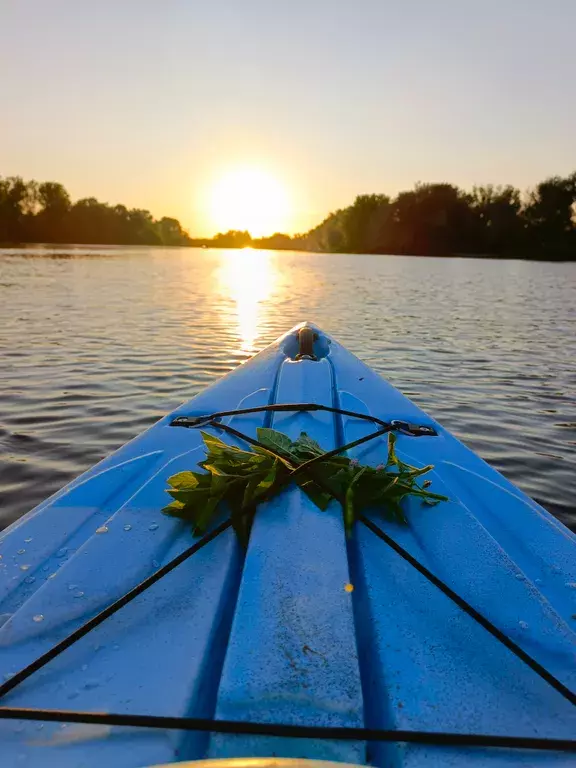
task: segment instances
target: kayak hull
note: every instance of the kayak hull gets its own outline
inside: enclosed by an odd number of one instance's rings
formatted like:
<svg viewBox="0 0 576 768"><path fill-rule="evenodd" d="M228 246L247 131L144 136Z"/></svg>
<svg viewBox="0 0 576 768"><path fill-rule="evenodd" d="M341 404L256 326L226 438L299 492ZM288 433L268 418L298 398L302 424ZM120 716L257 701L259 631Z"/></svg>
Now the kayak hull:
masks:
<svg viewBox="0 0 576 768"><path fill-rule="evenodd" d="M323 513L295 486L259 508L246 552L230 529L2 698L3 706L208 718L251 722L570 738L576 730L575 708L362 524L347 539L336 501ZM298 359L297 328L182 406L23 517L3 533L0 588L0 671L6 678L20 670L194 542L189 525L162 515L168 476L195 467L204 456L200 430L171 427L174 418L280 403L315 403L390 420L397 419L435 428L435 437L397 436L398 455L415 466L433 465L432 490L450 498L434 508L407 502L408 525L389 522L375 509L369 517L569 688L576 690L575 641L576 611L575 536L335 340L315 327L314 359ZM279 756L387 766L507 765L574 764L569 753L243 735L198 733L171 730L0 720L1 765L96 766L105 761L126 768L185 760ZM375 431L372 423L349 416L316 411L292 413L256 413L227 417L225 422L254 438L258 427L270 426L295 438L304 430L327 451ZM349 455L373 466L386 460L387 442L385 436L352 449Z"/></svg>

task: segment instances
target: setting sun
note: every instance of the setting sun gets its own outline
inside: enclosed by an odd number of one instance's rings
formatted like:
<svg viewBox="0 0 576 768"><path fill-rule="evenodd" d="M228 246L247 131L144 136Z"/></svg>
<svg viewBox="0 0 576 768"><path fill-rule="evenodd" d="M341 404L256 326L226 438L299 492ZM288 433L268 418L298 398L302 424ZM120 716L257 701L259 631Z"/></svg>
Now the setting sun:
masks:
<svg viewBox="0 0 576 768"><path fill-rule="evenodd" d="M209 201L211 220L216 231L223 232L230 230L248 230L252 236L259 237L290 229L290 207L287 191L278 180L266 172L256 168L240 168L222 175L213 185Z"/></svg>

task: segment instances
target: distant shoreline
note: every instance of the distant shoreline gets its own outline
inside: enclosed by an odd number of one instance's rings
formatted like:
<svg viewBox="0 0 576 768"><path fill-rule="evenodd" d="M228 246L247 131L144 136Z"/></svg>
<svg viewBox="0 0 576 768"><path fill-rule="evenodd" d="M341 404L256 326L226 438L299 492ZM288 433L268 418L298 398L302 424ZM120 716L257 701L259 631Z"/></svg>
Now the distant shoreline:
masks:
<svg viewBox="0 0 576 768"><path fill-rule="evenodd" d="M207 238L192 238L177 219L169 217L155 218L149 211L102 203L92 197L73 202L64 186L56 182L25 181L19 177L0 178L0 241L12 246L16 243L123 246L183 246L207 248L245 248L335 253L426 256L576 262L576 175L575 171L569 176L548 178L524 196L513 186L497 187L493 186L475 187L469 192L447 183L417 184L413 190L401 192L393 198L383 194L358 195L352 205L329 214L318 226L305 233L291 236L278 232L267 237L253 238L247 230L232 230Z"/></svg>
<svg viewBox="0 0 576 768"><path fill-rule="evenodd" d="M72 250L101 249L118 249L137 248L147 251L151 248L188 248L207 251L216 250L229 250L233 251L252 250L272 250L308 254L315 254L329 256L345 255L354 256L378 256L385 257L429 258L504 261L531 261L561 263L571 263L576 261L576 255L572 258L552 258L537 254L524 256L517 254L457 253L434 254L430 253L398 253L356 252L358 253L340 251L336 252L323 251L300 248L267 248L256 246L224 246L206 245L200 246L191 244L179 245L157 245L114 243L65 243L59 242L51 243L47 242L39 243L0 243L0 255L3 250L23 251L28 249L41 251L43 249L49 250L68 249Z"/></svg>

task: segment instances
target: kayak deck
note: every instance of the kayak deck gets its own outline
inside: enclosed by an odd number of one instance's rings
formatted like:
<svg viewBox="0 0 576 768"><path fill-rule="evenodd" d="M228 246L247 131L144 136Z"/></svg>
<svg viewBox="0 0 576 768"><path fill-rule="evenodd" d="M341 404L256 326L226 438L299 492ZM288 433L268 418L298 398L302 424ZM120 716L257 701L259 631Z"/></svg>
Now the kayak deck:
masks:
<svg viewBox="0 0 576 768"><path fill-rule="evenodd" d="M569 738L575 733L575 708L362 524L347 540L338 503L322 513L294 486L259 508L246 553L229 529L1 699L4 706L208 718L270 723ZM575 643L576 587L574 535L343 347L316 329L315 360L300 359L294 330L81 476L4 532L0 553L0 674L13 675L193 543L189 525L162 515L168 476L195 466L204 457L200 430L170 427L173 418L278 403L307 402L435 427L434 437L397 436L398 456L416 466L434 465L432 490L450 498L433 509L408 500L408 526L383 520L376 511L369 517L571 690L576 690ZM574 764L570 753L242 735L112 726L0 720L2 765L97 766L106 761L127 768L190 759L272 755L401 766ZM327 451L375 431L373 425L357 418L317 411L293 413L257 413L227 417L226 423L255 438L257 427L271 426L295 439L304 430ZM349 451L349 455L374 466L387 460L385 435Z"/></svg>

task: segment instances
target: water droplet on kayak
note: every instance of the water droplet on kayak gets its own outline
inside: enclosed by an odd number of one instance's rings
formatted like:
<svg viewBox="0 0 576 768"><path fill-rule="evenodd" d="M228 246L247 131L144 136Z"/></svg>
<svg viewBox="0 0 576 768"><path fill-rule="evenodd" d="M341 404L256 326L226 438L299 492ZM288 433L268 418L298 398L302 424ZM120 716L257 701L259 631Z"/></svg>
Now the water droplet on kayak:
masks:
<svg viewBox="0 0 576 768"><path fill-rule="evenodd" d="M47 571L50 569L50 565L49 564L45 564L42 568L42 571L46 572Z"/></svg>
<svg viewBox="0 0 576 768"><path fill-rule="evenodd" d="M97 688L100 684L98 680L93 679L91 680L86 681L83 687L87 690L91 690Z"/></svg>
<svg viewBox="0 0 576 768"><path fill-rule="evenodd" d="M44 723L38 723L36 726L36 730L42 730L44 727Z"/></svg>
<svg viewBox="0 0 576 768"><path fill-rule="evenodd" d="M130 531L132 527L130 524L128 524L124 526L124 530L126 531Z"/></svg>
<svg viewBox="0 0 576 768"><path fill-rule="evenodd" d="M540 584L542 583L542 579L538 578L537 577L534 581L535 584Z"/></svg>
<svg viewBox="0 0 576 768"><path fill-rule="evenodd" d="M114 644L113 646L113 650L117 651L118 649L119 651L120 647L118 644Z"/></svg>
<svg viewBox="0 0 576 768"><path fill-rule="evenodd" d="M515 576L516 579L519 580L524 580L524 575L520 573L517 573Z"/></svg>
<svg viewBox="0 0 576 768"><path fill-rule="evenodd" d="M56 577L57 575L57 573L55 572L51 574L46 578L51 579L52 579Z"/></svg>
<svg viewBox="0 0 576 768"><path fill-rule="evenodd" d="M76 598L81 598L83 597L85 593L83 591L79 590L78 590L73 593L73 597Z"/></svg>
<svg viewBox="0 0 576 768"><path fill-rule="evenodd" d="M68 726L68 724L66 723L64 723L60 725L60 729L63 730L67 728Z"/></svg>
<svg viewBox="0 0 576 768"><path fill-rule="evenodd" d="M576 582L567 582L565 586L572 589L576 589Z"/></svg>
<svg viewBox="0 0 576 768"><path fill-rule="evenodd" d="M16 673L12 672L8 672L4 674L4 679L7 680L11 679L14 675Z"/></svg>
<svg viewBox="0 0 576 768"><path fill-rule="evenodd" d="M78 585L72 584L71 583L68 587L69 590L72 591L78 588Z"/></svg>
<svg viewBox="0 0 576 768"><path fill-rule="evenodd" d="M25 543L30 543L32 541L32 537L29 537L24 540Z"/></svg>
<svg viewBox="0 0 576 768"><path fill-rule="evenodd" d="M159 566L159 562L157 560L153 560L152 563L152 564L154 568L158 568Z"/></svg>
<svg viewBox="0 0 576 768"><path fill-rule="evenodd" d="M40 614L38 614L33 616L33 621L37 623L43 621L44 619L44 615Z"/></svg>
<svg viewBox="0 0 576 768"><path fill-rule="evenodd" d="M25 583L31 584L35 582L35 580L36 580L34 576L29 576L24 579Z"/></svg>
<svg viewBox="0 0 576 768"><path fill-rule="evenodd" d="M83 671L87 671L88 669L88 664L84 664L81 666L81 670Z"/></svg>
<svg viewBox="0 0 576 768"><path fill-rule="evenodd" d="M149 530L152 531L157 530L159 526L157 523L153 523L149 526Z"/></svg>
<svg viewBox="0 0 576 768"><path fill-rule="evenodd" d="M95 533L98 534L102 534L107 533L109 529L108 528L106 525L103 525L98 528Z"/></svg>
<svg viewBox="0 0 576 768"><path fill-rule="evenodd" d="M24 554L26 550L24 548L20 548L22 549L17 550L17 554Z"/></svg>
<svg viewBox="0 0 576 768"><path fill-rule="evenodd" d="M519 624L522 629L528 629L529 626L527 622L523 621L519 621Z"/></svg>
<svg viewBox="0 0 576 768"><path fill-rule="evenodd" d="M62 558L66 556L68 552L68 549L65 547L57 551L56 556L58 558Z"/></svg>
<svg viewBox="0 0 576 768"><path fill-rule="evenodd" d="M20 566L20 570L25 571L27 571L30 567L30 565L28 564L24 564Z"/></svg>

